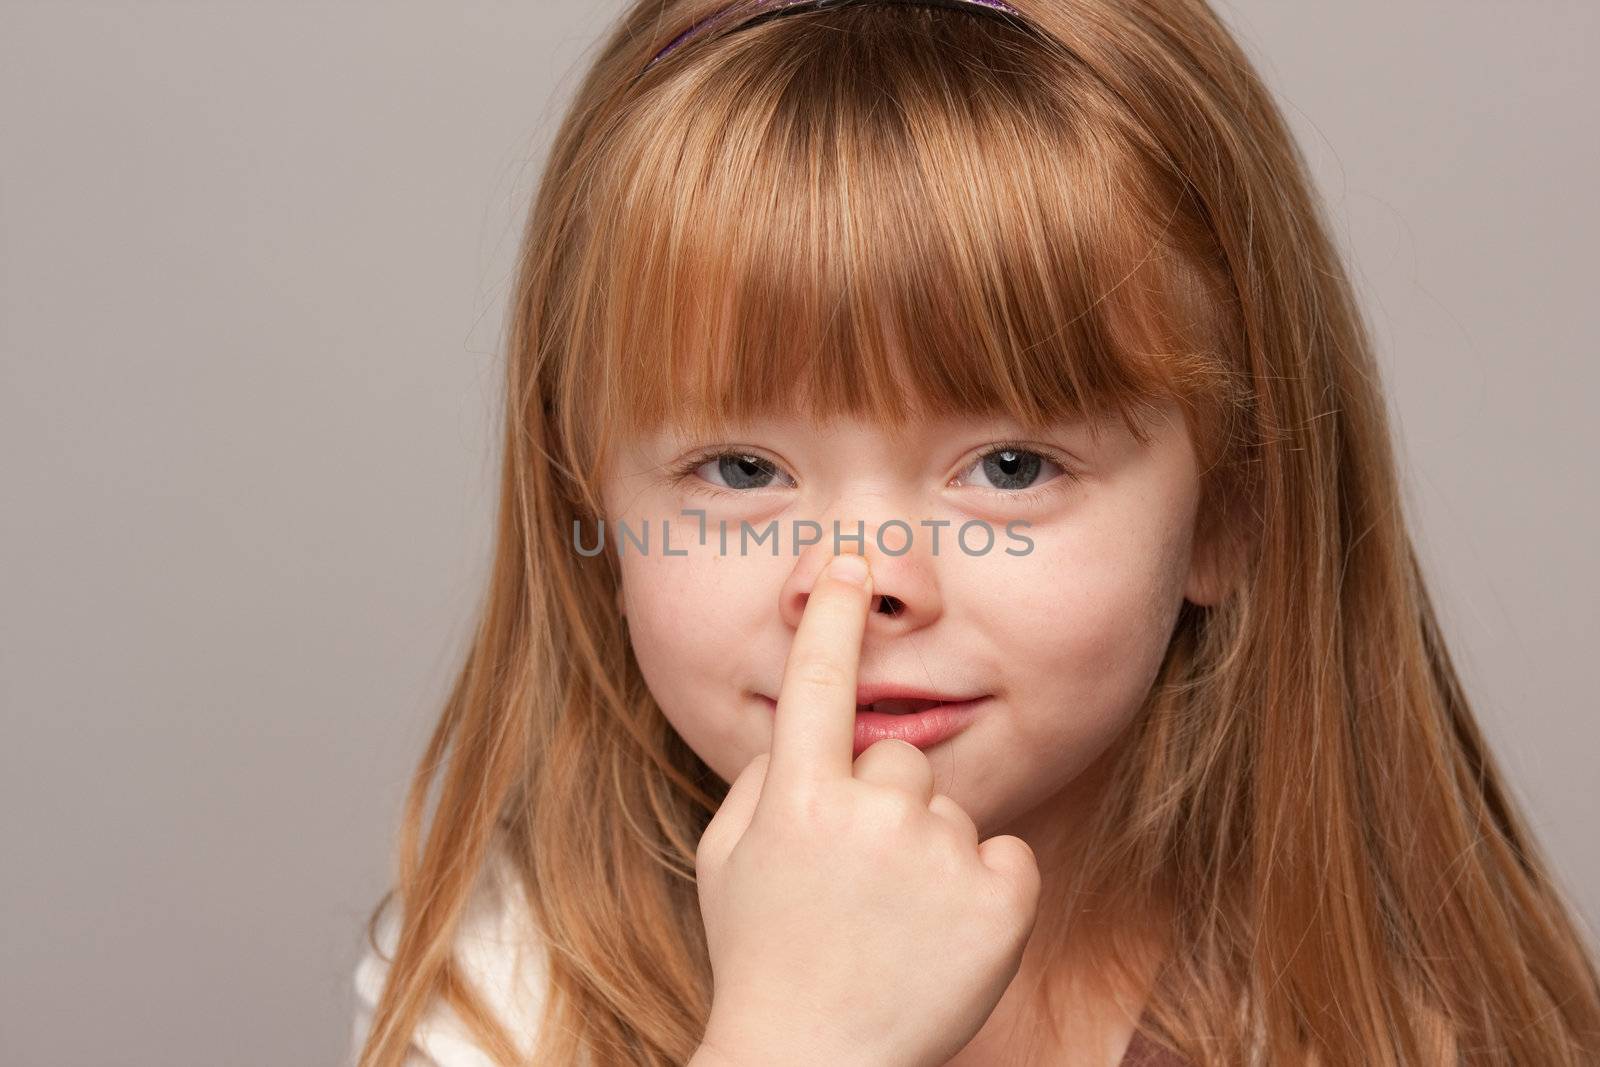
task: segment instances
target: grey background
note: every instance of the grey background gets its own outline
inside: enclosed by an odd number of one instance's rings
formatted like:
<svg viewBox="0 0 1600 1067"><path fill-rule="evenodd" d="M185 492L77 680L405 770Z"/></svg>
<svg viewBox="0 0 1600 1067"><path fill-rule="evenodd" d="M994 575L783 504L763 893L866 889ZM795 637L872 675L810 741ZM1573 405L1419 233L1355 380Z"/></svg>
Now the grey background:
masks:
<svg viewBox="0 0 1600 1067"><path fill-rule="evenodd" d="M0 1060L19 1065L334 1063L346 1050L361 922L383 888L402 792L460 655L486 562L494 503L499 330L517 232L556 114L616 3L257 3L6 3L0 7L0 672L0 917L4 924ZM1594 771L1597 566L1595 305L1600 78L1591 57L1600 11L1592 2L1234 2L1221 7L1283 101L1315 169L1375 328L1397 422L1410 514L1465 682L1533 823L1590 923L1600 917L1600 794Z"/></svg>

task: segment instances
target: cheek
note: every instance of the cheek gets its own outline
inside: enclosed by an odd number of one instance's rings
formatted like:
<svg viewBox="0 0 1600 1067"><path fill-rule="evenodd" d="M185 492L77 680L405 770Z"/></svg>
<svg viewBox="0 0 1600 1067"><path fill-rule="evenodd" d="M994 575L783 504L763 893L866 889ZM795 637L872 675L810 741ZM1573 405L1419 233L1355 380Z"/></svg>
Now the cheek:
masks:
<svg viewBox="0 0 1600 1067"><path fill-rule="evenodd" d="M719 774L730 780L759 749L761 734L747 737L756 721L748 710L730 706L757 676L749 639L765 601L755 592L761 586L741 574L738 559L713 555L676 557L627 555L620 558L628 632L635 660L663 715L689 746Z"/></svg>
<svg viewBox="0 0 1600 1067"><path fill-rule="evenodd" d="M1033 555L1008 560L1007 575L994 583L1002 594L987 601L1001 607L987 623L990 633L1000 634L1012 664L1006 671L1016 684L1017 729L1032 743L1079 767L1103 750L1130 721L1147 696L1164 656L1182 596L1182 573L1175 563L1187 549L1182 537L1169 529L1083 526L1050 542L1040 540Z"/></svg>

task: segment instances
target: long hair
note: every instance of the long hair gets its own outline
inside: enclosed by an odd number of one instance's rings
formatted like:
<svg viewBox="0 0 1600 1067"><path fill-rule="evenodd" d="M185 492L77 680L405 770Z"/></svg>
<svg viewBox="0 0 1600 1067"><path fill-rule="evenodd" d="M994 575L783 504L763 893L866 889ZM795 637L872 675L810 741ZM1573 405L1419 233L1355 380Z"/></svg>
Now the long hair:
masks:
<svg viewBox="0 0 1600 1067"><path fill-rule="evenodd" d="M570 532L602 516L598 483L616 434L674 419L709 428L790 405L899 425L919 412L1002 412L1031 427L1065 417L1113 415L1142 437L1142 416L1164 402L1181 403L1202 470L1197 538L1229 577L1216 604L1183 604L1157 681L1126 735L1070 892L1043 900L1034 936L1054 945L1089 902L1166 905L1169 951L1145 1010L1158 1037L1198 1064L1579 1065L1600 1060L1600 991L1590 947L1488 750L1452 663L1408 533L1373 346L1295 143L1253 67L1203 0L1014 0L1027 25L928 6L844 5L697 36L645 72L654 53L725 0L637 0L601 46L560 127L527 223L507 328L503 463L493 568L470 649L412 782L399 835L396 881L368 923L394 902L402 915L388 979L359 1063L397 1067L411 1028L435 999L451 1005L503 1064L523 1061L450 955L455 926L492 842L503 839L548 951L550 984L534 1064L681 1065L693 1053L710 1011L711 973L695 893L693 850L727 787L669 727L642 680L618 613L616 556L575 553Z"/></svg>

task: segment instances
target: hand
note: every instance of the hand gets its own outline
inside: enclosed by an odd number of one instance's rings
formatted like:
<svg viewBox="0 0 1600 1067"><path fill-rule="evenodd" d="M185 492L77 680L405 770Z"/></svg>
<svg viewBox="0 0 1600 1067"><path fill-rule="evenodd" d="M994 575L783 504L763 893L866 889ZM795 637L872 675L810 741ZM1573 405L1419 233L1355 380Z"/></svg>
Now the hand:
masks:
<svg viewBox="0 0 1600 1067"><path fill-rule="evenodd" d="M864 558L851 556L833 560L811 592L785 667L770 753L757 756L736 779L696 848L698 890L714 979L713 1005L699 1061L753 1066L820 1063L877 1067L938 1067L975 1036L1016 974L1036 915L1040 877L1032 850L1015 835L980 840L974 822L950 797L933 793L934 774L924 752L899 739L877 741L852 762L858 662L872 592ZM859 560L861 582L840 580L840 561Z"/></svg>

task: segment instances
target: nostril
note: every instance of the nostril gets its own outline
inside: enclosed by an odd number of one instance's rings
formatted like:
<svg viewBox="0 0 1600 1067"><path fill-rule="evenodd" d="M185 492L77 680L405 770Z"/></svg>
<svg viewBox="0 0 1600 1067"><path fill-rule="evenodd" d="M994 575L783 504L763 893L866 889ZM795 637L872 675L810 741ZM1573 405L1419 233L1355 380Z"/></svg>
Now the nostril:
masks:
<svg viewBox="0 0 1600 1067"><path fill-rule="evenodd" d="M895 597L886 594L878 597L878 603L875 609L891 616L895 615L902 609L903 605Z"/></svg>

